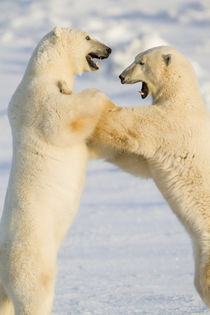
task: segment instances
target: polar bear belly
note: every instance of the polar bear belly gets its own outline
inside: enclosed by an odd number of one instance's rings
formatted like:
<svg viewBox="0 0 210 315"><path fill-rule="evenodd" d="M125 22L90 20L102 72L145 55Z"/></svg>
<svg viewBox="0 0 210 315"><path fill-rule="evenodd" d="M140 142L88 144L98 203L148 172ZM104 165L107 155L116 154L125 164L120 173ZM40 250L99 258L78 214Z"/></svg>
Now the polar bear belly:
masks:
<svg viewBox="0 0 210 315"><path fill-rule="evenodd" d="M5 233L9 230L16 234L21 230L32 226L40 235L44 233L46 237L53 234L58 246L64 237L76 213L78 206L84 181L86 166L88 158L88 152L85 144L79 144L65 150L58 148L52 152L48 151L44 156L39 152L25 152L19 148L17 153L14 152L14 156L2 220L2 227Z"/></svg>

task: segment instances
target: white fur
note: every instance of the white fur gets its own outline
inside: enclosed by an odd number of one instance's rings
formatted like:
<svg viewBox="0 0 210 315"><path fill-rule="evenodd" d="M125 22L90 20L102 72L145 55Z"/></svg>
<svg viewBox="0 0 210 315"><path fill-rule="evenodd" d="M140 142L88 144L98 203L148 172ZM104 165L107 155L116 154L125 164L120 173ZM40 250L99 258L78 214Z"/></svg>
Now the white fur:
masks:
<svg viewBox="0 0 210 315"><path fill-rule="evenodd" d="M80 74L85 71L92 71L86 59L86 55L97 50L102 52L108 48L94 39L86 40L87 33L76 30L57 28L45 36L34 51L22 80L13 96L9 105L9 116L13 137L13 153L12 166L0 229L0 315L14 314L14 309L16 315L50 315L53 300L56 271L56 260L59 247L76 213L84 180L86 165L88 158L88 150L84 140L92 133L107 100L104 94L95 89L88 89L78 93L73 93L74 74ZM58 85L59 80L67 82L71 95L61 94Z"/></svg>
<svg viewBox="0 0 210 315"><path fill-rule="evenodd" d="M127 171L141 175L142 167L146 169L155 182L177 216L186 228L192 239L195 258L195 285L203 301L210 307L210 121L209 114L203 103L197 80L189 61L179 52L167 46L152 49L138 55L130 66L124 70L122 74L125 83L135 83L141 81L146 82L153 99L153 105L136 108L125 108L105 115L99 122L92 138L93 142L113 147L123 156L133 155L133 165L127 164ZM123 168L125 169L126 161L124 160Z"/></svg>

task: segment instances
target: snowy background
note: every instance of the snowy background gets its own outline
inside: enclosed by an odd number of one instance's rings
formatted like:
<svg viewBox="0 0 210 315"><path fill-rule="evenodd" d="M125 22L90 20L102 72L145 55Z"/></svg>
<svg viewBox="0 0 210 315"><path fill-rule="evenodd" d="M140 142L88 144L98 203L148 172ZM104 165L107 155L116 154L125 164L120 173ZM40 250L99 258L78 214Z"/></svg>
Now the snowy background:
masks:
<svg viewBox="0 0 210 315"><path fill-rule="evenodd" d="M86 182L78 214L71 228L60 252L53 314L66 315L90 315L177 314L210 314L208 310L201 301L193 286L193 263L191 245L188 236L156 188L152 181L135 178L102 161L94 161L89 164ZM206 105L210 108L210 2L206 0L169 0L165 1L155 0L105 0L101 1L85 0L18 0L0 0L0 182L0 209L2 209L9 173L11 158L11 137L6 112L9 100L21 78L32 51L39 40L56 25L86 30L111 47L113 52L109 59L100 64L101 71L77 78L75 89L79 90L89 87L95 87L101 89L115 102L121 106L140 106L150 100L142 101L137 92L141 85L122 86L118 78L119 73L131 62L136 54L142 50L164 44L169 44L183 52L191 61L195 68Z"/></svg>

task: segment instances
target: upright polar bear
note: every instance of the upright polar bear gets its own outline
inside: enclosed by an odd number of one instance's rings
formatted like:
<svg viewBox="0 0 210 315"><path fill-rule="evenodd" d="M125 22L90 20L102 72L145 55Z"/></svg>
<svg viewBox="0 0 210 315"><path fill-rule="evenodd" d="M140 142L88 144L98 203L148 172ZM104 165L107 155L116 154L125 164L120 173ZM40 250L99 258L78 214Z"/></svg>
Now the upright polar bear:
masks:
<svg viewBox="0 0 210 315"><path fill-rule="evenodd" d="M136 154L136 160L131 171L140 174L137 168L144 166L146 172L151 176L170 205L191 236L194 250L195 264L195 285L201 297L208 307L210 307L210 121L209 114L203 103L197 80L191 65L182 54L168 46L155 48L139 54L131 65L123 71L120 76L122 83L132 84L138 82L142 82L141 96L152 95L154 105L137 108L125 108L105 114L99 122L91 140L99 145L114 146L123 157L123 152ZM130 171L129 164L126 170Z"/></svg>
<svg viewBox="0 0 210 315"><path fill-rule="evenodd" d="M50 313L53 300L56 269L56 260L59 247L76 212L83 184L88 154L88 150L84 140L92 133L103 110L112 105L103 93L95 89L88 89L78 93L73 93L73 83L75 74L98 69L98 65L94 63L93 58L107 58L112 50L106 46L95 40L87 33L69 29L57 28L43 38L33 53L23 78L11 100L9 107L9 118L12 129L13 139L13 157L10 178L0 228L0 315L14 314L19 315L46 315ZM59 84L62 80L67 83L69 95L61 94Z"/></svg>

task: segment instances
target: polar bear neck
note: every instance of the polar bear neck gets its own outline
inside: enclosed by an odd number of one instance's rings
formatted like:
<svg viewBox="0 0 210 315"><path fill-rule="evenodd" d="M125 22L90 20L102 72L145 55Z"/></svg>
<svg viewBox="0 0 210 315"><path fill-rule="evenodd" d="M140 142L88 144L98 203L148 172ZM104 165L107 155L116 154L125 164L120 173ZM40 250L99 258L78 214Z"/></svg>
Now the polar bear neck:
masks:
<svg viewBox="0 0 210 315"><path fill-rule="evenodd" d="M189 111L195 110L201 112L203 108L204 112L206 109L202 97L197 79L193 70L191 74L188 72L186 76L185 73L181 76L177 74L177 78L173 75L172 81L168 76L163 81L161 86L159 85L157 89L152 94L153 104L160 104L171 108L172 106L176 110L180 110L180 107L183 110Z"/></svg>
<svg viewBox="0 0 210 315"><path fill-rule="evenodd" d="M72 59L67 56L64 51L61 51L62 47L55 48L48 39L40 42L40 43L36 48L33 53L30 59L24 75L24 77L39 77L46 78L46 81L49 81L49 79L53 82L57 82L58 80L62 80L66 82L70 90L73 91L75 74Z"/></svg>

